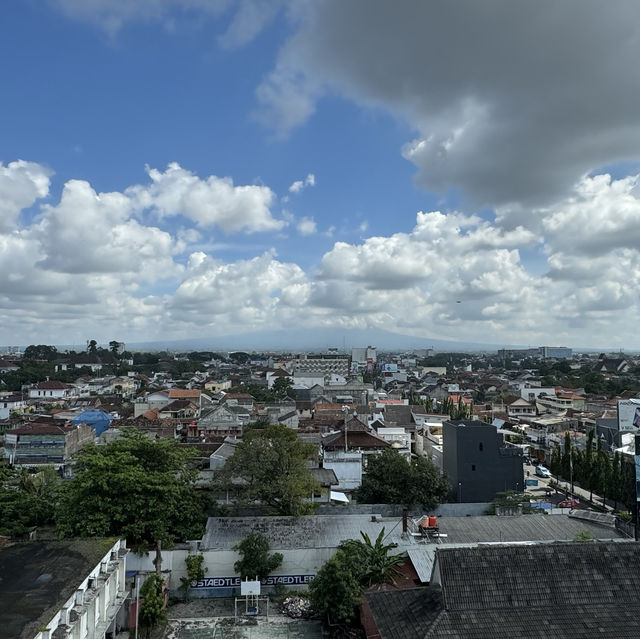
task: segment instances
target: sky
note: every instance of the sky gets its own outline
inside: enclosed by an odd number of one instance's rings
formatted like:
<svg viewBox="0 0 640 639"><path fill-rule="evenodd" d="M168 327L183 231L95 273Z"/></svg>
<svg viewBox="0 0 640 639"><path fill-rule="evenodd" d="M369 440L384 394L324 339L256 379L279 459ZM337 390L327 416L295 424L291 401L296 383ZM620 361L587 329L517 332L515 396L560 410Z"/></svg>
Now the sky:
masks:
<svg viewBox="0 0 640 639"><path fill-rule="evenodd" d="M0 11L0 344L83 344L87 340L136 342L252 334L264 331L382 329L428 341L434 339L484 343L639 349L640 267L640 74L640 29L636 2L581 0L455 0L134 0L5 0Z"/></svg>

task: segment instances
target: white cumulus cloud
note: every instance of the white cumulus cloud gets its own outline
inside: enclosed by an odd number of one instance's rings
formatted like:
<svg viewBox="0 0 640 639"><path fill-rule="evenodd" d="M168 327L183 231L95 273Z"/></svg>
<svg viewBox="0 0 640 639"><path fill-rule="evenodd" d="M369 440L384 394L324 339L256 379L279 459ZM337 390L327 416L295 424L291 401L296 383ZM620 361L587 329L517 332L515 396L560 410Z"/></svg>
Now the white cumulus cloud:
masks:
<svg viewBox="0 0 640 639"><path fill-rule="evenodd" d="M304 217L299 220L296 226L299 233L304 236L314 235L317 231L317 225L312 217Z"/></svg>
<svg viewBox="0 0 640 639"><path fill-rule="evenodd" d="M202 179L175 163L171 163L164 172L152 168L148 169L151 185L130 187L126 193L136 201L140 208L153 208L161 217L182 215L205 227L217 226L227 233L243 231L249 233L280 230L284 225L284 221L273 218L270 208L275 199L275 194L269 187L257 185L234 185L232 178L212 176Z"/></svg>
<svg viewBox="0 0 640 639"><path fill-rule="evenodd" d="M39 199L47 196L49 192L50 182L52 171L37 163L18 160L5 165L0 161L0 232L9 231L15 228L17 217L22 210L30 206Z"/></svg>

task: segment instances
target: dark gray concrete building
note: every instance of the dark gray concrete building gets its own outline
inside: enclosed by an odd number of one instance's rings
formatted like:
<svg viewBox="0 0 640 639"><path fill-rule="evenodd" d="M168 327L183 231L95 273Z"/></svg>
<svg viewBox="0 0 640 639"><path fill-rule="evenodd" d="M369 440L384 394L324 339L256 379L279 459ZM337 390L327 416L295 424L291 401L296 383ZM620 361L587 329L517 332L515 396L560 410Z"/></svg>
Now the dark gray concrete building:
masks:
<svg viewBox="0 0 640 639"><path fill-rule="evenodd" d="M488 502L495 498L497 493L503 491L524 491L524 479L522 453L518 448L506 446L502 437L495 426L476 420L466 420L456 421L450 420L443 423L443 469L459 502Z"/></svg>

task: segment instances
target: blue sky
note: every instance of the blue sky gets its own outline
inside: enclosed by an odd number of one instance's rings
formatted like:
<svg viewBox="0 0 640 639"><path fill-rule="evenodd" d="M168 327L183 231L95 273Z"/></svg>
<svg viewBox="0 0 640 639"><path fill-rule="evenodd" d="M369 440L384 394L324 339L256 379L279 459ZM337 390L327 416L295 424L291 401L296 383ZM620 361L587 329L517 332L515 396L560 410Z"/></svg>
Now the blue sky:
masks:
<svg viewBox="0 0 640 639"><path fill-rule="evenodd" d="M228 0L13 0L0 9L0 78L4 96L0 129L0 343L106 341L218 336L284 329L383 329L417 337L482 342L637 348L640 218L637 178L640 155L640 128L634 106L640 96L636 67L640 45L632 1L605 8L596 2L541 3L535 10L524 3L463 1L450 6L435 2Z"/></svg>

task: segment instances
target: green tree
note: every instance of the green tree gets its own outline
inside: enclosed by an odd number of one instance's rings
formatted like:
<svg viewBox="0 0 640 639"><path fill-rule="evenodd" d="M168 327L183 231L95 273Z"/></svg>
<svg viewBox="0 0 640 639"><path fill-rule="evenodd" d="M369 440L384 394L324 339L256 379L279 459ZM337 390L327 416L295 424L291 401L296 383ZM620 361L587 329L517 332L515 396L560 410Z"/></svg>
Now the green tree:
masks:
<svg viewBox="0 0 640 639"><path fill-rule="evenodd" d="M612 461L611 474L611 480L610 495L614 502L614 509L617 509L618 502L623 500L624 491L623 474L621 464L620 454L616 451L614 454Z"/></svg>
<svg viewBox="0 0 640 639"><path fill-rule="evenodd" d="M166 614L164 594L164 581L162 576L154 573L147 578L140 589L141 602L138 617L138 621L141 627L146 629L146 635L147 639L151 637L152 630L157 626L164 623L166 619Z"/></svg>
<svg viewBox="0 0 640 639"><path fill-rule="evenodd" d="M361 602L363 592L368 587L384 583L394 583L399 574L398 566L404 562L405 553L393 555L388 554L397 544L384 544L385 529L383 528L374 544L367 535L361 532L363 540L346 540L341 542L335 555L323 565L309 586L309 593L314 610L338 622L348 622L354 618L356 606Z"/></svg>
<svg viewBox="0 0 640 639"><path fill-rule="evenodd" d="M53 468L46 468L35 475L24 470L16 471L5 469L0 480L0 534L12 537L25 537L33 527L53 523L59 488L59 480Z"/></svg>
<svg viewBox="0 0 640 639"><path fill-rule="evenodd" d="M604 378L600 373L594 372L590 372L585 375L583 379L583 384L586 394L598 394L600 395L605 393L605 382Z"/></svg>
<svg viewBox="0 0 640 639"><path fill-rule="evenodd" d="M42 360L51 361L55 359L59 356L56 346L44 345L31 345L26 348L23 354L23 360Z"/></svg>
<svg viewBox="0 0 640 639"><path fill-rule="evenodd" d="M268 506L274 514L295 516L312 512L315 506L306 500L317 487L307 463L316 456L316 446L301 441L296 432L283 425L279 424L249 431L238 445L234 453L227 461L217 481L218 486L225 489L235 489L240 500L247 502L259 501Z"/></svg>
<svg viewBox="0 0 640 639"><path fill-rule="evenodd" d="M241 579L263 579L282 564L283 559L283 555L280 553L269 554L270 547L267 538L261 533L252 532L243 540L239 542L234 546L234 550L240 553L241 558L233 564L235 572L240 573Z"/></svg>
<svg viewBox="0 0 640 639"><path fill-rule="evenodd" d="M104 446L88 445L77 455L74 478L63 485L57 521L59 532L64 536L125 536L133 547L147 547L159 540L165 545L170 545L177 539L183 540L201 535L205 517L203 498L194 488L197 472L189 462L191 451L182 450L174 440L151 440L136 430L126 430L122 437Z"/></svg>
<svg viewBox="0 0 640 639"><path fill-rule="evenodd" d="M389 448L376 455L369 457L366 472L360 485L355 494L357 501L364 503L421 504L427 509L431 509L444 500L450 488L445 477L428 458L422 457L410 461L395 449Z"/></svg>
<svg viewBox="0 0 640 639"><path fill-rule="evenodd" d="M383 528L373 544L368 534L361 531L362 540L347 540L342 543L342 549L359 557L361 574L360 581L365 588L378 584L386 583L395 584L396 580L400 575L399 566L405 561L406 552L390 555L390 551L397 547L397 543L384 544L385 528Z"/></svg>
<svg viewBox="0 0 640 639"><path fill-rule="evenodd" d="M251 355L245 352L239 351L235 352L229 353L229 359L234 362L238 364L244 364L248 363L251 359Z"/></svg>
<svg viewBox="0 0 640 639"><path fill-rule="evenodd" d="M347 552L338 550L320 569L309 585L308 590L313 609L334 622L350 622L355 616L356 608L361 601L363 589L360 579L360 568L359 557L355 555L350 556Z"/></svg>
<svg viewBox="0 0 640 639"><path fill-rule="evenodd" d="M202 554L190 554L185 558L185 562L187 569L187 576L180 579L185 601L188 601L188 596L190 585L204 578L207 568L203 567L204 557Z"/></svg>
<svg viewBox="0 0 640 639"><path fill-rule="evenodd" d="M572 448L571 433L568 431L565 432L564 446L562 455L561 460L561 474L565 479L569 479L571 472L571 460Z"/></svg>
<svg viewBox="0 0 640 639"><path fill-rule="evenodd" d="M97 344L96 340L92 339L93 340L90 340L88 344L87 349L88 352L93 354L97 353Z"/></svg>
<svg viewBox="0 0 640 639"><path fill-rule="evenodd" d="M292 389L293 383L293 379L286 377L278 377L275 381L271 390L272 390L277 399L284 399L288 397L294 397L296 392Z"/></svg>
<svg viewBox="0 0 640 639"><path fill-rule="evenodd" d="M549 469L553 475L560 476L562 475L562 466L561 451L558 446L554 446L552 450L551 456L551 460Z"/></svg>

